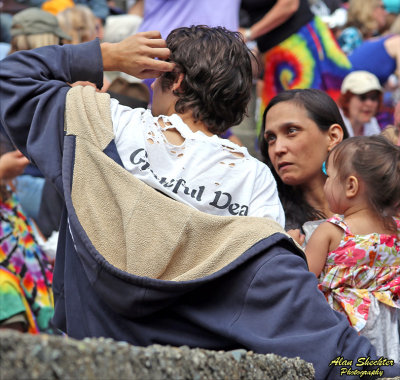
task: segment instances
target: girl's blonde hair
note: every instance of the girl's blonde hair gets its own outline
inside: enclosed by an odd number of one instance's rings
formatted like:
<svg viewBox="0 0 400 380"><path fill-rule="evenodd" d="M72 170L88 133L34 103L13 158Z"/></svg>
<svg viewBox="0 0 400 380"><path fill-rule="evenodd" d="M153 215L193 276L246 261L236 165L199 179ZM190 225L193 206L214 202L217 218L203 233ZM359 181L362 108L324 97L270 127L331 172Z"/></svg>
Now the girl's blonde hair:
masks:
<svg viewBox="0 0 400 380"><path fill-rule="evenodd" d="M11 42L11 46L9 54L22 50L28 50L44 46L53 45L58 45L60 42L60 38L52 33L40 33L42 34L22 35L17 35L12 38Z"/></svg>
<svg viewBox="0 0 400 380"><path fill-rule="evenodd" d="M61 29L70 36L71 36L72 40L67 42L74 44L91 41L96 38L97 33L96 26L96 18L95 16L89 7L82 5L76 5L73 7L68 8L61 12L57 14L57 18Z"/></svg>
<svg viewBox="0 0 400 380"><path fill-rule="evenodd" d="M372 36L376 32L378 32L379 26L373 15L375 8L381 5L381 0L350 0L347 15L347 26L353 26L357 28L362 32L363 38L367 38Z"/></svg>

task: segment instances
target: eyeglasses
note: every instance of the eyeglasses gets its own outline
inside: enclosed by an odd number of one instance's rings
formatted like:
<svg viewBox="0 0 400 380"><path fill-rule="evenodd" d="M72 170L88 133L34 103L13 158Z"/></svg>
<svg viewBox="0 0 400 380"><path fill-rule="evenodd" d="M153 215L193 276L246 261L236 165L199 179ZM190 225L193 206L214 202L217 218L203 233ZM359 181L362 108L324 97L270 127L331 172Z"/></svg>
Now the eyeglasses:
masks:
<svg viewBox="0 0 400 380"><path fill-rule="evenodd" d="M361 102L365 102L368 99L374 102L378 102L379 100L379 95L375 93L371 93L373 94L359 94L358 97L359 98Z"/></svg>

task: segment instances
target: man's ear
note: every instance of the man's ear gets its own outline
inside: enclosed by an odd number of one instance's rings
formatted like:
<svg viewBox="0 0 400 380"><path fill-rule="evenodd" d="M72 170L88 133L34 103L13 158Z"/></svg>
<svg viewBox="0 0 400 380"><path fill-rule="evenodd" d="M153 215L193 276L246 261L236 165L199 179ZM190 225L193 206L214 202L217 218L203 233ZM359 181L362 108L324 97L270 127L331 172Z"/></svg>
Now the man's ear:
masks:
<svg viewBox="0 0 400 380"><path fill-rule="evenodd" d="M360 183L357 177L350 175L346 180L345 194L348 199L355 197L358 193L360 189Z"/></svg>
<svg viewBox="0 0 400 380"><path fill-rule="evenodd" d="M179 73L178 77L177 78L172 85L172 90L173 92L179 90L180 87L184 77L184 75L183 73Z"/></svg>
<svg viewBox="0 0 400 380"><path fill-rule="evenodd" d="M332 150L333 148L343 140L343 131L342 127L338 124L333 124L329 127L328 132L328 151Z"/></svg>

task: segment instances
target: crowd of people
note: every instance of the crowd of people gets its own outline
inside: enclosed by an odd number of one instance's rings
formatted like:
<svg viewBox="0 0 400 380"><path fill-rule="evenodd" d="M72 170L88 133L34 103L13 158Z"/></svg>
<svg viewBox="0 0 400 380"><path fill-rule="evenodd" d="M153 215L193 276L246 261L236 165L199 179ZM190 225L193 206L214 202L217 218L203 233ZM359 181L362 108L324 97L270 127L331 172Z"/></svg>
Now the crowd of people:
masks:
<svg viewBox="0 0 400 380"><path fill-rule="evenodd" d="M181 0L92 1L21 0L4 2L9 8L2 9L0 73L0 327L32 333L65 334L76 339L104 336L142 346L154 343L226 350L238 348L301 358L313 364L317 379L334 379L343 374L343 366L331 364L339 357L356 362L358 358L387 359L384 365L351 367L345 378L360 378L362 372L379 378L400 375L400 134L400 1L390 0L245 0L211 1ZM252 95L258 100L258 157L253 157L231 129L244 120Z"/></svg>

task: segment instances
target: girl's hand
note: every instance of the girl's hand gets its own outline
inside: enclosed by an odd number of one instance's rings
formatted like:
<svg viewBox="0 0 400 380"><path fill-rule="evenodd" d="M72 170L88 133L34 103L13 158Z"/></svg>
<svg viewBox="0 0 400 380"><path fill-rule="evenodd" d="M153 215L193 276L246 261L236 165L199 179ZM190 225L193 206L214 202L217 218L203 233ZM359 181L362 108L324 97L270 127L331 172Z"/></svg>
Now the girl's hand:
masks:
<svg viewBox="0 0 400 380"><path fill-rule="evenodd" d="M0 179L5 180L11 180L18 176L22 174L25 168L30 162L18 149L14 151L8 152L4 154L0 157Z"/></svg>

